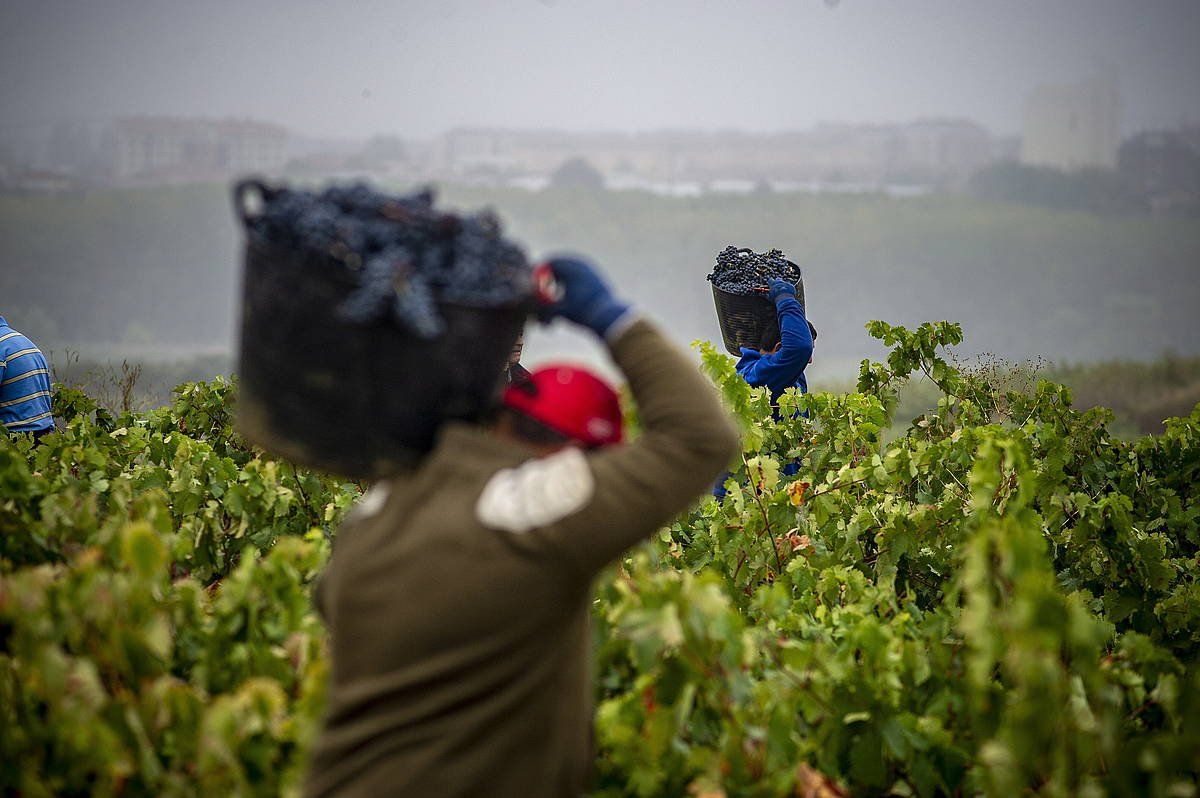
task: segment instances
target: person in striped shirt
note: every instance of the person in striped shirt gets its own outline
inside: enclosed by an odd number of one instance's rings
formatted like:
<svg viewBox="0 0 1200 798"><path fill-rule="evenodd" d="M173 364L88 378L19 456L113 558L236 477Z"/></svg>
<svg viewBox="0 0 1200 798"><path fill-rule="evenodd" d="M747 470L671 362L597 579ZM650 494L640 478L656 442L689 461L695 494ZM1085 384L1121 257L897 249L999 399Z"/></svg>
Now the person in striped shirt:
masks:
<svg viewBox="0 0 1200 798"><path fill-rule="evenodd" d="M54 430L51 403L50 369L42 353L30 339L10 327L4 317L0 315L0 424L9 432L31 433L38 438Z"/></svg>

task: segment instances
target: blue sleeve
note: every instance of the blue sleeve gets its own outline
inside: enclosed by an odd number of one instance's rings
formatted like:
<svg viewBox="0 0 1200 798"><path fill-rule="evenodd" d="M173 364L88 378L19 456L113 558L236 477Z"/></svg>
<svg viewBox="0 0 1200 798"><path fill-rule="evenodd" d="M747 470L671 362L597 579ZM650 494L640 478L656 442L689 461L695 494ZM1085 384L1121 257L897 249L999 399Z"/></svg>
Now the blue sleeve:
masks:
<svg viewBox="0 0 1200 798"><path fill-rule="evenodd" d="M781 334L781 346L777 352L758 361L777 375L791 376L785 381L791 383L798 379L812 358L813 350L813 342L810 329L799 302L793 296L783 295L778 298L776 304Z"/></svg>

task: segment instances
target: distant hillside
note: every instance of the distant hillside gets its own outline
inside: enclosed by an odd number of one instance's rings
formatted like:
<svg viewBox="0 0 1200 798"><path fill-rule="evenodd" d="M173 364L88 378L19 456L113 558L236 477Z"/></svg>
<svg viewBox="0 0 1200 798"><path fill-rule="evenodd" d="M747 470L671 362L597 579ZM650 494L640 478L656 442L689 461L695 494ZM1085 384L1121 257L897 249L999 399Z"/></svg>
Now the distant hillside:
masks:
<svg viewBox="0 0 1200 798"><path fill-rule="evenodd" d="M593 255L625 293L665 323L680 342L718 336L707 272L714 254L726 244L782 248L804 267L811 319L819 329L816 371L879 353L861 327L872 317L908 324L931 319L959 320L966 331L965 352L992 351L1013 361L1040 354L1057 360L1148 359L1167 351L1200 354L1200 225L1181 219L1108 217L944 196L906 199L788 194L675 199L630 192L447 188L444 197L460 207L493 206L535 255L563 247ZM238 289L238 236L225 185L98 192L80 197L0 197L0 312L47 346L120 344L138 348L221 350L232 346Z"/></svg>

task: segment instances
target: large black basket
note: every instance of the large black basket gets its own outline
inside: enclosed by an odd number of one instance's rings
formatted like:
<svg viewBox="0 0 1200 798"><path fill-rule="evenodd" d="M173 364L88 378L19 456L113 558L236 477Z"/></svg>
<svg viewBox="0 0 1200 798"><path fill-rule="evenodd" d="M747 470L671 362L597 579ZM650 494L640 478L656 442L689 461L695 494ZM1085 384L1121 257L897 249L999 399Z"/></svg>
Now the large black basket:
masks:
<svg viewBox="0 0 1200 798"><path fill-rule="evenodd" d="M297 464L355 479L375 479L413 466L432 448L439 428L448 420L477 421L492 407L498 395L503 366L530 309L527 305L498 308L475 308L444 304L439 306L447 327L443 337L425 342L387 321L364 325L341 320L335 311L355 286L351 272L332 257L267 246L248 239L245 249L236 428L250 441ZM244 209L243 186L237 187L235 201L245 223L250 224Z"/></svg>
<svg viewBox="0 0 1200 798"><path fill-rule="evenodd" d="M712 288L717 315L725 348L735 356L740 356L742 347L757 348L765 330L778 327L778 319L775 307L766 294L745 296L731 293L719 288L714 284ZM801 307L805 307L803 278L796 282L796 294Z"/></svg>

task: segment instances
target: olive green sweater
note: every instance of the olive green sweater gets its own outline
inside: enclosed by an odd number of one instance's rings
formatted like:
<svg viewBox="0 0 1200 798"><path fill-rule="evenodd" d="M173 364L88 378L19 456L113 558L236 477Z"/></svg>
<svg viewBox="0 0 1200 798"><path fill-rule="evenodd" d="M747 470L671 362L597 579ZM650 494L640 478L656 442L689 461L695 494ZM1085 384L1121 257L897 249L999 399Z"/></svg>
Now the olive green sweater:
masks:
<svg viewBox="0 0 1200 798"><path fill-rule="evenodd" d="M592 688L589 677L589 609L591 581L599 569L672 518L706 490L736 452L737 434L713 389L696 368L647 321L637 321L617 335L610 352L628 380L640 411L644 432L633 442L584 453L574 449L538 459L529 450L479 427L457 424L445 428L435 449L418 469L373 488L339 532L330 562L317 588L317 604L330 632L332 669L327 716L313 753L306 789L307 796L514 796L577 796L585 790L591 762Z"/></svg>

